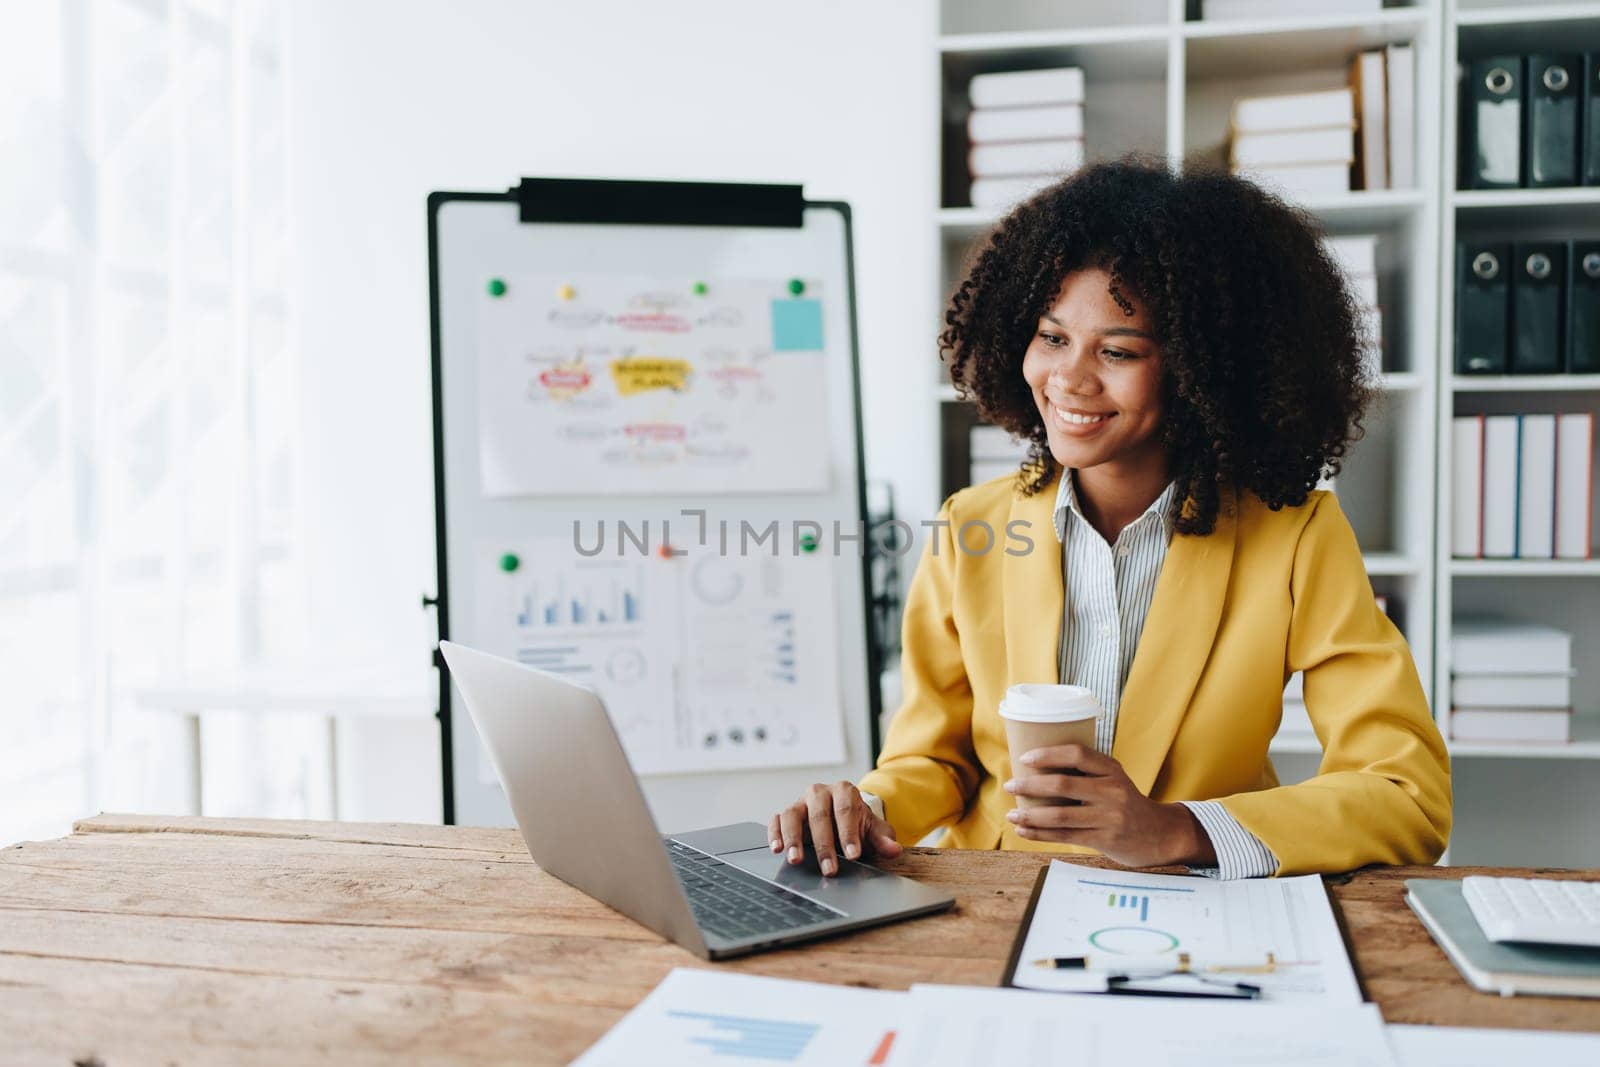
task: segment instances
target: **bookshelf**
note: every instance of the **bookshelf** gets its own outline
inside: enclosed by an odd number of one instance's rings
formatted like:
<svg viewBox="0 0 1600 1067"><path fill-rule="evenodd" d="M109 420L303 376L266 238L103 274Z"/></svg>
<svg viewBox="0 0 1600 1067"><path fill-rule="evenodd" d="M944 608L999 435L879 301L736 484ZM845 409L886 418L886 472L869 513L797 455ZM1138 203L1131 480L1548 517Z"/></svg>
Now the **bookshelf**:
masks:
<svg viewBox="0 0 1600 1067"><path fill-rule="evenodd" d="M1450 618L1454 610L1528 604L1525 614L1575 632L1574 663L1600 662L1600 561L1457 561L1449 553L1449 425L1457 411L1600 410L1600 375L1465 379L1452 373L1455 235L1535 228L1534 237L1580 227L1579 236L1600 236L1600 188L1456 191L1456 58L1489 50L1600 49L1600 2L1544 4L1443 0L1387 0L1379 15L1321 15L1204 23L1196 0L1085 0L1066 6L1046 0L941 0L937 53L940 130L937 307L941 311L969 251L1000 215L968 206L965 161L966 81L975 73L1071 64L1085 69L1085 135L1091 161L1134 151L1221 163L1230 104L1236 96L1324 89L1346 85L1349 59L1359 51L1392 43L1411 42L1416 56L1417 188L1339 193L1300 200L1332 234L1377 233L1380 301L1384 312L1384 370L1378 402L1338 481L1339 497L1357 533L1375 591L1389 597L1442 727L1448 737ZM1572 861L1575 847L1600 860L1600 822L1583 814L1600 808L1600 782L1591 782L1591 760L1600 759L1600 671L1582 669L1574 693L1582 703L1571 745L1453 743L1459 808L1453 862L1536 863ZM1314 737L1285 734L1271 748L1285 781L1314 774L1320 749ZM959 405L942 370L929 373L929 397L946 415ZM1509 818L1494 805L1513 795L1525 814Z"/></svg>
<svg viewBox="0 0 1600 1067"><path fill-rule="evenodd" d="M1384 307L1384 373L1366 437L1354 447L1338 484L1341 502L1355 526L1376 591L1388 595L1427 680L1433 677L1433 459L1437 397L1437 221L1441 179L1435 150L1440 86L1424 73L1438 69L1438 14L1431 5L1391 4L1378 15L1299 16L1219 22L1199 21L1198 5L1180 0L1088 0L1065 7L1042 0L1005 0L979 5L943 0L938 55L941 85L941 198L934 222L939 232L941 303L958 279L965 256L1001 213L968 207L964 165L967 80L975 73L1074 64L1085 70L1085 135L1091 160L1137 151L1177 158L1222 162L1231 103L1237 96L1343 87L1352 55L1365 49L1409 41L1417 47L1418 182L1415 188L1339 193L1302 200L1332 234L1377 233L1380 302ZM932 398L951 419L958 405L947 379L931 382ZM1314 738L1284 738L1281 745L1314 752Z"/></svg>
<svg viewBox="0 0 1600 1067"><path fill-rule="evenodd" d="M1456 190L1458 96L1455 89L1457 62L1496 53L1575 52L1600 48L1600 3L1487 3L1482 0L1444 0L1440 11L1444 118L1438 273L1440 280L1437 494L1435 708L1442 727L1449 733L1451 619L1466 613L1496 614L1559 626L1574 633L1573 742L1563 745L1518 743L1450 742L1457 782L1457 827L1451 846L1452 863L1493 863L1502 859L1541 863L1586 863L1600 853L1600 837L1589 814L1600 801L1592 760L1600 759L1600 673L1589 665L1600 661L1600 560L1505 560L1453 559L1450 542L1452 463L1449 422L1455 414L1600 411L1600 375L1468 376L1453 374L1455 244L1458 239L1559 239L1600 236L1600 187L1492 190ZM1492 796L1514 799L1520 819L1492 811Z"/></svg>

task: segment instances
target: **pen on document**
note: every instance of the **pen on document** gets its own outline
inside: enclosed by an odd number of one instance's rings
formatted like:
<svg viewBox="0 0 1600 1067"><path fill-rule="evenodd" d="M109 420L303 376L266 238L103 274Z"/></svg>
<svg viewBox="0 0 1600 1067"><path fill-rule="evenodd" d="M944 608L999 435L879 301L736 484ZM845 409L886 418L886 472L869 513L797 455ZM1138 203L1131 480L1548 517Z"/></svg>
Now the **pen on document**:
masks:
<svg viewBox="0 0 1600 1067"><path fill-rule="evenodd" d="M1113 972L1154 971L1166 973L1231 973L1261 974L1272 973L1281 967L1302 965L1276 959L1273 953L1266 953L1261 956L1229 960L1195 960L1187 953L1166 956L1092 955L1041 958L1032 961L1034 966L1059 970L1079 970L1095 972Z"/></svg>
<svg viewBox="0 0 1600 1067"><path fill-rule="evenodd" d="M1215 991L1189 991L1181 992L1157 989L1143 989L1127 986L1129 982L1149 981L1155 978L1174 976L1180 972L1167 972L1162 975L1139 975L1117 974L1107 976L1107 992L1134 995L1230 998L1235 999L1260 999L1263 991L1261 986L1243 982L1233 982L1196 975L1192 977L1215 987Z"/></svg>

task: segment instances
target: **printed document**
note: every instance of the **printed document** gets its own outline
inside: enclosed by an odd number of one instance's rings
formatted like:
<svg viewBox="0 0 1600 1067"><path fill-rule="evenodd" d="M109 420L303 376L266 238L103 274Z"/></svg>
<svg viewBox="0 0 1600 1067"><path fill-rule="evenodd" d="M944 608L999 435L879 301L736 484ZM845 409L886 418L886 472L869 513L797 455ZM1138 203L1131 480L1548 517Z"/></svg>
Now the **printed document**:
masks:
<svg viewBox="0 0 1600 1067"><path fill-rule="evenodd" d="M895 1041L889 1067L951 1067L979 1063L1016 1065L1070 1063L1077 1067L1143 1067L1149 1065L1192 1067L1390 1067L1394 1063L1385 1039L1382 1020L1376 1006L1268 1006L1257 1003L1140 997L1070 997L1010 990L914 985L905 1009L903 1039Z"/></svg>
<svg viewBox="0 0 1600 1067"><path fill-rule="evenodd" d="M1272 956L1277 968L1269 973L1218 972L1207 982L1181 976L1156 978L1129 985L1148 989L1214 991L1216 980L1246 982L1263 988L1263 1002L1360 1005L1360 989L1319 876L1221 881L1197 876L1158 875L1091 868L1053 860L1026 933L1012 984L1025 988L1060 992L1104 990L1104 975L1036 966L1034 960L1080 956L1115 967L1119 957L1131 961L1126 973L1147 974L1177 966L1180 953L1187 953L1194 964L1248 964Z"/></svg>
<svg viewBox="0 0 1600 1067"><path fill-rule="evenodd" d="M1411 1025L1390 1025L1386 1031L1398 1067L1511 1067L1518 1064L1537 1064L1541 1067L1591 1067L1600 1062L1600 1035L1519 1030L1497 1030Z"/></svg>
<svg viewBox="0 0 1600 1067"><path fill-rule="evenodd" d="M484 650L562 676L601 695L634 771L640 776L838 763L845 755L836 630L835 559L827 555L723 555L691 545L683 557L603 555L584 559L569 540L557 538L483 540L477 552L475 632ZM500 562L509 557L519 562L510 572ZM498 780L486 763L486 785Z"/></svg>
<svg viewBox="0 0 1600 1067"><path fill-rule="evenodd" d="M633 1011L574 1063L574 1067L635 1067L646 1064L668 1067L714 1063L722 1067L779 1063L831 1067L886 1064L898 1037L900 1015L909 996L905 993L779 979L679 967L673 970Z"/></svg>

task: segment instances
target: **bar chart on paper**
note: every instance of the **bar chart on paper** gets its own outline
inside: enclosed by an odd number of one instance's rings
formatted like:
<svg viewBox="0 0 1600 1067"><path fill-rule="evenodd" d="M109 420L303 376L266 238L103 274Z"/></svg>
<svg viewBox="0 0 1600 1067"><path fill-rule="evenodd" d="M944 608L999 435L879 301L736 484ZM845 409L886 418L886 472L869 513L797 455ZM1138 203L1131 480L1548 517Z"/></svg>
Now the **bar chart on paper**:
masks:
<svg viewBox="0 0 1600 1067"><path fill-rule="evenodd" d="M699 1032L683 1037L687 1043L701 1047L712 1056L757 1059L788 1063L797 1061L821 1027L819 1023L795 1022L684 1011L667 1011L667 1018L680 1021Z"/></svg>
<svg viewBox="0 0 1600 1067"><path fill-rule="evenodd" d="M1112 892L1108 894L1107 905L1111 908L1124 908L1137 909L1141 923L1148 920L1150 897L1146 894L1133 894Z"/></svg>
<svg viewBox="0 0 1600 1067"><path fill-rule="evenodd" d="M1180 942L1177 935L1150 923L1152 896L1165 899L1156 909L1158 914L1169 908L1175 912L1193 905L1194 890L1188 888L1176 887L1152 890L1146 887L1093 879L1080 879L1077 886L1088 900L1104 901L1105 912L1101 917L1102 925L1088 933L1088 943L1103 954L1148 956L1178 951Z"/></svg>
<svg viewBox="0 0 1600 1067"><path fill-rule="evenodd" d="M569 590L560 577L549 583L549 589L540 588L537 583L523 594L515 612L517 625L522 628L535 628L592 623L597 625L634 623L640 620L640 597L635 574L614 572L602 576L598 582L575 587Z"/></svg>
<svg viewBox="0 0 1600 1067"><path fill-rule="evenodd" d="M890 1061L900 1029L906 993L680 968L675 970L605 1037L577 1061L577 1067L648 1064L729 1067L794 1064L803 1067L880 1067Z"/></svg>
<svg viewBox="0 0 1600 1067"><path fill-rule="evenodd" d="M1108 898L1108 906L1114 907L1137 908L1141 922L1148 919L1149 897L1145 895L1111 894Z"/></svg>
<svg viewBox="0 0 1600 1067"><path fill-rule="evenodd" d="M756 554L723 554L717 543L698 546L692 533L669 553L618 542L609 549L574 538L484 539L478 554L474 630L486 650L591 689L603 698L635 772L639 775L829 764L844 757L836 635L834 560L817 554L779 555L773 546ZM496 779L485 757L479 769L480 779L492 784Z"/></svg>

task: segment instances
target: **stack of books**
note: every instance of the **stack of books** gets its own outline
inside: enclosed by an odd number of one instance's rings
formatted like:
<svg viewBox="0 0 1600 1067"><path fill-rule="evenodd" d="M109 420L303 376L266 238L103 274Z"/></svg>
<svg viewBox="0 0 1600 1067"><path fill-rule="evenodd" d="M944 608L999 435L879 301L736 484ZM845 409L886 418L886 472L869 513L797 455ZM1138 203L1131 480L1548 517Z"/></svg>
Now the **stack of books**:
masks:
<svg viewBox="0 0 1600 1067"><path fill-rule="evenodd" d="M1315 737L1314 731L1304 698L1303 674L1297 672L1290 677L1283 694L1283 710L1278 736L1296 738ZM1387 596L1381 594L1374 597L1380 610L1388 615L1389 605Z"/></svg>
<svg viewBox="0 0 1600 1067"><path fill-rule="evenodd" d="M1383 364L1382 315L1379 303L1376 263L1377 234L1360 234L1325 238L1324 245L1331 257L1340 265L1361 308L1363 316L1363 333L1367 344L1366 351L1368 373L1375 377L1381 373Z"/></svg>
<svg viewBox="0 0 1600 1067"><path fill-rule="evenodd" d="M1451 737L1463 741L1565 743L1571 741L1572 634L1546 626L1488 618L1458 618L1453 622L1451 644Z"/></svg>
<svg viewBox="0 0 1600 1067"><path fill-rule="evenodd" d="M1284 195L1301 196L1337 193L1354 189L1412 188L1415 184L1415 56L1411 44L1399 44L1358 54L1352 61L1349 87L1318 92L1242 98L1234 102L1230 123L1230 165L1235 173L1246 174Z"/></svg>
<svg viewBox="0 0 1600 1067"><path fill-rule="evenodd" d="M1343 88L1328 91L1236 99L1231 110L1229 162L1233 173L1244 174L1286 196L1303 196L1348 191L1354 154L1355 104L1352 89Z"/></svg>
<svg viewBox="0 0 1600 1067"><path fill-rule="evenodd" d="M968 87L972 109L968 119L970 194L973 207L1005 209L1082 166L1085 158L1084 127L1084 78L1082 68L1070 67L974 75Z"/></svg>
<svg viewBox="0 0 1600 1067"><path fill-rule="evenodd" d="M1452 424L1452 555L1457 558L1584 559L1591 557L1594 417L1593 412L1558 414L1510 414L1457 416Z"/></svg>
<svg viewBox="0 0 1600 1067"><path fill-rule="evenodd" d="M1398 44L1358 54L1351 63L1350 81L1355 100L1358 126L1351 188L1372 190L1414 187L1416 181L1415 160L1415 55L1410 44Z"/></svg>

